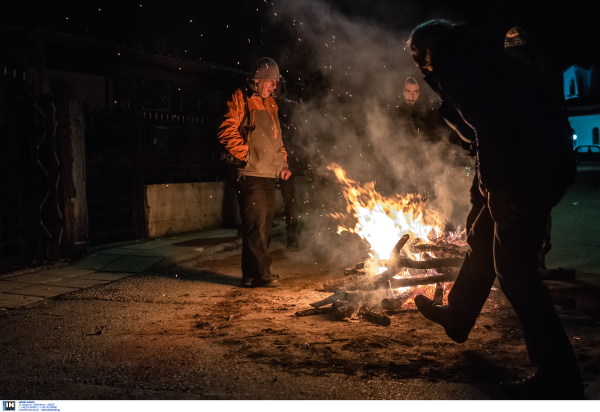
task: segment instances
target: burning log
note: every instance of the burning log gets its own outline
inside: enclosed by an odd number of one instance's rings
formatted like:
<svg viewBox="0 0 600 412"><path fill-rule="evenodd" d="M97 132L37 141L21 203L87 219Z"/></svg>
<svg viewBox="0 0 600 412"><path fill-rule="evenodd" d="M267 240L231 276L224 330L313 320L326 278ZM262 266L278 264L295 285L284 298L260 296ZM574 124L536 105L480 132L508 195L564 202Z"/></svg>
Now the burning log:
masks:
<svg viewBox="0 0 600 412"><path fill-rule="evenodd" d="M390 311L397 310L401 308L406 301L413 297L414 293L413 289L400 294L392 296L393 297L386 298L381 301L381 305L383 309Z"/></svg>
<svg viewBox="0 0 600 412"><path fill-rule="evenodd" d="M396 244L393 249L391 259L392 262L396 262L399 259L400 253L402 249L409 239L409 235L405 233Z"/></svg>
<svg viewBox="0 0 600 412"><path fill-rule="evenodd" d="M294 316L299 317L306 316L323 314L328 313L330 313L335 309L331 307L320 307L318 308L314 308L298 311L294 314Z"/></svg>
<svg viewBox="0 0 600 412"><path fill-rule="evenodd" d="M354 282L359 280L364 276L361 274L357 274L355 275L348 276L338 279L337 279L324 283L323 288L324 290L333 292L338 289L357 290L347 286Z"/></svg>
<svg viewBox="0 0 600 412"><path fill-rule="evenodd" d="M443 274L439 275L419 276L396 279L398 278L391 278L390 281L391 288L398 288L410 286L414 286L430 284L435 284L445 282L454 282L458 274L458 270L452 268L448 268Z"/></svg>
<svg viewBox="0 0 600 412"><path fill-rule="evenodd" d="M422 252L437 252L441 251L452 255L463 256L466 254L469 249L469 246L460 246L453 244L442 243L440 244L429 244L413 245L410 250L417 253Z"/></svg>
<svg viewBox="0 0 600 412"><path fill-rule="evenodd" d="M389 317L387 316L368 311L361 311L360 314L363 318L369 321L386 327L391 325L391 321Z"/></svg>
<svg viewBox="0 0 600 412"><path fill-rule="evenodd" d="M398 261L397 266L399 268L426 269L437 269L447 267L460 267L464 260L464 258L459 257L455 258L439 259L434 259L422 261L416 261L409 259L402 259Z"/></svg>

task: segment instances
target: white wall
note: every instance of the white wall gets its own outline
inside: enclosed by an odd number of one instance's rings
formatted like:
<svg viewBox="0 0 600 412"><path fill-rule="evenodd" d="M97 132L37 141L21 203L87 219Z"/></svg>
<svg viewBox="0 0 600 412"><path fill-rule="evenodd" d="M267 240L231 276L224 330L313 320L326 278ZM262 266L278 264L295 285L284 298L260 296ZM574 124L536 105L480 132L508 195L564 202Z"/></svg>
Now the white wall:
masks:
<svg viewBox="0 0 600 412"><path fill-rule="evenodd" d="M600 128L600 114L592 114L594 115L578 116L573 116L569 117L569 119L571 126L575 131L577 138L575 142L575 146L579 146L592 145L592 129L596 127Z"/></svg>
<svg viewBox="0 0 600 412"><path fill-rule="evenodd" d="M567 69L563 72L563 81L564 95L566 100L573 98L581 97L587 94L591 87L591 70L586 70L577 65L573 65ZM570 94L570 82L572 78L575 82L575 94ZM584 90L580 90L578 78L581 78L583 81Z"/></svg>

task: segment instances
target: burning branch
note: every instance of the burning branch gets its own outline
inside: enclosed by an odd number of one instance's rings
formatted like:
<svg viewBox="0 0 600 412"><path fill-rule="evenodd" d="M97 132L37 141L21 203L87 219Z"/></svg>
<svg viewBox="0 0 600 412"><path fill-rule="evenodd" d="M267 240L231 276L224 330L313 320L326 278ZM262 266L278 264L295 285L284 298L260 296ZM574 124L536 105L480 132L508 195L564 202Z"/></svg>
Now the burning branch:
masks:
<svg viewBox="0 0 600 412"><path fill-rule="evenodd" d="M453 255L460 256L465 256L465 255L469 249L469 246L460 246L453 244L442 243L440 244L427 244L413 245L410 250L415 253L428 252L442 252Z"/></svg>

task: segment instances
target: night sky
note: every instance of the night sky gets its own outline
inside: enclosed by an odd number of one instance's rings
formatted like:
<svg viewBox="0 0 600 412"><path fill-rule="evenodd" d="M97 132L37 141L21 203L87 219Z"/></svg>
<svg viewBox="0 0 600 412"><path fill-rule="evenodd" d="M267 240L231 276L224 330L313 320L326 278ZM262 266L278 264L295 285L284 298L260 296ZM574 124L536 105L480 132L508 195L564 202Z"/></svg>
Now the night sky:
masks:
<svg viewBox="0 0 600 412"><path fill-rule="evenodd" d="M106 1L102 0L84 1L54 0L40 3L36 6L24 1L5 3L0 17L2 25L46 29L90 38L125 46L168 54L179 57L184 56L247 70L252 61L261 56L279 57L286 43L296 40L295 28L290 21L272 19L275 11L284 7L287 0L213 0L179 1L138 0ZM600 61L600 18L595 10L594 2L573 0L563 3L535 1L525 2L446 1L434 0L415 1L381 0L323 0L353 19L363 19L393 31L404 31L430 18L443 17L466 22L488 39L494 47L502 48L505 33L513 26L520 26L529 33L542 60L548 69L559 71L575 63L587 67Z"/></svg>

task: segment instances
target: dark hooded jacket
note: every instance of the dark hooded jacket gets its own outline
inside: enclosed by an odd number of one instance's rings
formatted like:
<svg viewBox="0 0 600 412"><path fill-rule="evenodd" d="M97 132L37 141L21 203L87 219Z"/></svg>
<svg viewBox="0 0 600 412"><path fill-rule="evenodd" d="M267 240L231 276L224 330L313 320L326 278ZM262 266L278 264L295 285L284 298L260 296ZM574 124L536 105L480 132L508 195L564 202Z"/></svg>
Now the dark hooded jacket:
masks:
<svg viewBox="0 0 600 412"><path fill-rule="evenodd" d="M475 142L480 188L485 195L488 191L505 190L524 201L540 202L553 207L564 194L567 188L574 180L576 167L572 149L571 133L569 124L542 78L532 69L513 57L474 46L457 49L436 58L433 71L424 78L443 101L442 114L461 135Z"/></svg>

